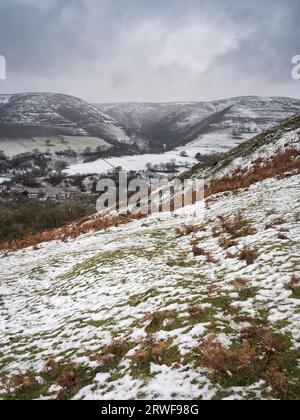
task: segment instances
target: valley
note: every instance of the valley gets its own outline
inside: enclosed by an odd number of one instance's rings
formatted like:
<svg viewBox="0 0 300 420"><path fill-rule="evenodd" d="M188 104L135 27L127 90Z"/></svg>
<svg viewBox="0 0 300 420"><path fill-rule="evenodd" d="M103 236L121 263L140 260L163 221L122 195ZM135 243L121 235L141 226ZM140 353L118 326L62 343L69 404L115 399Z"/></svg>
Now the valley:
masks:
<svg viewBox="0 0 300 420"><path fill-rule="evenodd" d="M118 168L140 172L147 172L177 174L190 168L199 162L203 162L219 154L227 151L255 135L275 125L282 120L300 111L300 100L288 98L280 98L244 97L205 103L125 104L89 104L81 99L61 94L37 93L0 95L0 148L3 162L0 161L0 175L2 179L13 179L18 175L24 175L48 177L48 173L53 175L56 165L64 168L63 174L67 177L82 176L102 176Z"/></svg>
<svg viewBox="0 0 300 420"><path fill-rule="evenodd" d="M106 222L96 215L52 232L4 245L1 255L1 324L0 383L0 397L4 399L63 399L86 400L143 399L247 400L300 399L299 368L299 246L300 116L283 121L279 126L249 140L221 157L216 164L194 167L190 176L206 178L205 214L197 213L198 203L179 212L156 213L136 220L107 218Z"/></svg>
<svg viewBox="0 0 300 420"><path fill-rule="evenodd" d="M106 121L82 126L65 127L65 122L47 128L63 130L59 135L1 138L4 150L0 155L0 331L0 399L79 400L136 399L255 400L300 399L299 264L300 111L296 100L239 98L239 108L222 102L223 112L209 105L177 104L182 111L163 106L143 108L141 125L135 120L136 130L96 110L91 113ZM95 213L96 185L104 176L116 180L122 167L132 178L141 177L146 180L156 177L204 180L204 200L174 211L135 214L120 215L117 210L105 216ZM164 144L155 130L160 148L146 135L151 119L156 127L160 116L171 110L171 114L162 117L160 128L166 135ZM44 130L34 113L29 129ZM158 190L154 196L162 204L165 196Z"/></svg>

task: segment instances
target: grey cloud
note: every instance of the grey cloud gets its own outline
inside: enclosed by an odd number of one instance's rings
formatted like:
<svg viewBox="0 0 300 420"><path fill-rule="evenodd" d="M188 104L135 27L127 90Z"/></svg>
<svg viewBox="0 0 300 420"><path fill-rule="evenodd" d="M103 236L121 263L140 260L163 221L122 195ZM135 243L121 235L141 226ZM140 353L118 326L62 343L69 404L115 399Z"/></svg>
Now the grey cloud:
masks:
<svg viewBox="0 0 300 420"><path fill-rule="evenodd" d="M84 97L89 100L99 101L204 100L246 94L286 95L300 97L300 82L291 80L291 60L293 55L300 54L300 5L298 0L256 0L250 3L233 0L150 0L6 0L0 2L0 53L6 57L8 65L8 80L0 82L0 92L7 92L43 90L59 91Z"/></svg>

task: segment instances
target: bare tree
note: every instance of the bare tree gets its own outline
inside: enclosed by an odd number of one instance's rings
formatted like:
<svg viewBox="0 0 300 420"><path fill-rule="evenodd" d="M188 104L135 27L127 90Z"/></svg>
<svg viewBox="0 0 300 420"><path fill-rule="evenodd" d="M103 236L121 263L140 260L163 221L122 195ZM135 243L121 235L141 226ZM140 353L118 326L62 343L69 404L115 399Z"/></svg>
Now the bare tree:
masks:
<svg viewBox="0 0 300 420"><path fill-rule="evenodd" d="M54 167L55 171L59 174L57 175L61 175L62 172L66 169L67 169L68 165L68 163L64 161L56 161L54 165Z"/></svg>

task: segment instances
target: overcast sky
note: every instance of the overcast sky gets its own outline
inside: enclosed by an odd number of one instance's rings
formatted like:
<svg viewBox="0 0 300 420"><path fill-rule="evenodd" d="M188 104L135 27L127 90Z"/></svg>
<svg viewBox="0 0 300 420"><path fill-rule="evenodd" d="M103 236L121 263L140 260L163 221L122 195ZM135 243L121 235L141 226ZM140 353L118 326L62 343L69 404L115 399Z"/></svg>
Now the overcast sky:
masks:
<svg viewBox="0 0 300 420"><path fill-rule="evenodd" d="M300 54L300 0L186 0L0 0L0 55L5 55L7 62L7 80L0 80L0 93L7 93L31 91L51 91L72 94L94 102L133 101L202 101L242 95L274 95L300 97L300 81L291 78L292 56Z"/></svg>

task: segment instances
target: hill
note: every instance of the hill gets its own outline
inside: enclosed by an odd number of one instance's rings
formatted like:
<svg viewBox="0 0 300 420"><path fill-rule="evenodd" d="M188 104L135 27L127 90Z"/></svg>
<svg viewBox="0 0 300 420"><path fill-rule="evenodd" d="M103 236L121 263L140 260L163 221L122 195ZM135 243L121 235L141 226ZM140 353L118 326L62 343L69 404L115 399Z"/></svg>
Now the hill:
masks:
<svg viewBox="0 0 300 420"><path fill-rule="evenodd" d="M1 301L0 312L2 323L0 366L0 398L146 399L274 399L299 399L299 285L298 246L300 238L299 223L299 195L300 175L286 179L263 182L250 189L221 197L210 203L205 220L196 219L191 212L177 217L158 216L109 229L105 232L89 233L74 240L42 244L38 248L1 255Z"/></svg>
<svg viewBox="0 0 300 420"><path fill-rule="evenodd" d="M249 141L214 163L194 169L192 176L206 175L206 213L200 217L198 203L178 213L158 213L142 219L138 217L86 218L66 227L40 236L3 249L1 255L0 318L2 322L0 341L0 398L7 399L189 399L300 399L300 328L299 216L300 212L299 193L300 184L299 147L300 116L288 119L279 126ZM275 160L288 152L288 159Z"/></svg>
<svg viewBox="0 0 300 420"><path fill-rule="evenodd" d="M2 105L0 109L0 138L30 138L34 136L41 137L60 134L79 136L95 135L109 141L131 142L131 141L124 128L118 123L111 118L103 114L93 106L86 102L78 98L62 94L46 93L26 93L21 94L2 96Z"/></svg>
<svg viewBox="0 0 300 420"><path fill-rule="evenodd" d="M260 180L259 176L271 177L277 175L283 175L294 171L299 172L300 168L300 162L299 158L300 152L300 116L297 115L284 121L275 127L243 143L237 147L218 158L208 162L194 167L191 173L197 174L206 178L208 182L216 182L221 179L231 181L239 177L240 178L246 180L253 175Z"/></svg>
<svg viewBox="0 0 300 420"><path fill-rule="evenodd" d="M204 143L211 147L212 151L218 151L229 144L236 145L274 126L283 120L300 112L300 100L296 99L279 97L263 97L251 96L234 98L209 102L162 104L130 104L98 105L100 109L132 129L137 129L147 138L153 147L165 144L170 148L188 145L191 150ZM217 138L217 142L213 139Z"/></svg>

